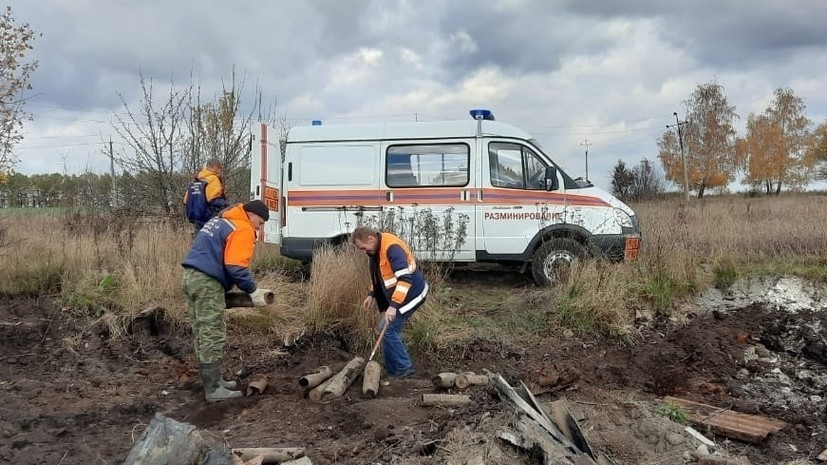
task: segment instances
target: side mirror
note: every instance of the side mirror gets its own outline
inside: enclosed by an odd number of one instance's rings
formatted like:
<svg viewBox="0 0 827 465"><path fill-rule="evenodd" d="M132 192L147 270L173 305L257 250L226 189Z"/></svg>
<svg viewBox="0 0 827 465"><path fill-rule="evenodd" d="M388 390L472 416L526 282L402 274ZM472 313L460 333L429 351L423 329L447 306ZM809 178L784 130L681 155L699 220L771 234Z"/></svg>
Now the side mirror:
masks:
<svg viewBox="0 0 827 465"><path fill-rule="evenodd" d="M559 186L557 175L557 168L554 166L547 166L545 170L545 182L546 190L549 191L558 190Z"/></svg>

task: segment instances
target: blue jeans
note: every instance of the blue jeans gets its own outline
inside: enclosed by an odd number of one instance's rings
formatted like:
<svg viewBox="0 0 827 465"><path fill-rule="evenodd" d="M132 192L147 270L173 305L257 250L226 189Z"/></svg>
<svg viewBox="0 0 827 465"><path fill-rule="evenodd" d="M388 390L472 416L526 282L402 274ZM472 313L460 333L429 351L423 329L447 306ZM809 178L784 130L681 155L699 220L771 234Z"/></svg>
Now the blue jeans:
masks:
<svg viewBox="0 0 827 465"><path fill-rule="evenodd" d="M396 317L388 326L382 341L382 348L384 363L384 367L389 377L398 376L413 368L407 349L402 339L401 333L405 324L417 309L413 309L401 314L397 313ZM380 330L384 322L384 313L383 318L379 323Z"/></svg>

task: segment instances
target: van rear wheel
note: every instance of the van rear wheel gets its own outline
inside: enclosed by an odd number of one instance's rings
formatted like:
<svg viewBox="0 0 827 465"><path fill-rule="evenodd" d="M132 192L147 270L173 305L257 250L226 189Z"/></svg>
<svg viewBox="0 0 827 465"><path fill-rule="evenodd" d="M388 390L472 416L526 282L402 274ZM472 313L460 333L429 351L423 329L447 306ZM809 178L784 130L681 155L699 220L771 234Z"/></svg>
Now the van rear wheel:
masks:
<svg viewBox="0 0 827 465"><path fill-rule="evenodd" d="M539 285L549 285L558 282L569 270L574 261L587 257L587 250L582 244L571 238L551 238L540 246L535 252L532 258L532 275L535 282Z"/></svg>

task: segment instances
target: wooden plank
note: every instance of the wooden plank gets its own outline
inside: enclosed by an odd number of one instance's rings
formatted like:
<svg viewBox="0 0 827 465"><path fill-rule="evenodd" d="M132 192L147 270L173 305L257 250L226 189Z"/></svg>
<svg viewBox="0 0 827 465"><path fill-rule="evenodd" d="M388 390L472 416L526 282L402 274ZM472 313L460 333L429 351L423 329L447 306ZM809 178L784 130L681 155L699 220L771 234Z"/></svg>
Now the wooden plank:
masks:
<svg viewBox="0 0 827 465"><path fill-rule="evenodd" d="M679 398L667 397L666 399L691 411L704 420L721 424L734 428L742 428L746 430L757 431L767 430L771 432L776 432L788 425L785 422L761 416L737 412Z"/></svg>
<svg viewBox="0 0 827 465"><path fill-rule="evenodd" d="M689 421L696 425L702 425L709 428L716 433L731 438L756 444L762 442L770 434L775 433L789 425L785 422L767 417L736 412L676 397L666 396L663 401L685 408L689 416Z"/></svg>

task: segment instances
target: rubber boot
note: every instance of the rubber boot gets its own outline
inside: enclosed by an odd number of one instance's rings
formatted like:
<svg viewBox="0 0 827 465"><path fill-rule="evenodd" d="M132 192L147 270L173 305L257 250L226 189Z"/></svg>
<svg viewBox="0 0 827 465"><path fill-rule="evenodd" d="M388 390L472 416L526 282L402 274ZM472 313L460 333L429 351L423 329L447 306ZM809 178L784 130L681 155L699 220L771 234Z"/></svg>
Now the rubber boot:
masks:
<svg viewBox="0 0 827 465"><path fill-rule="evenodd" d="M224 380L222 376L219 380L219 386L231 390L236 388L237 386L237 382L233 380Z"/></svg>
<svg viewBox="0 0 827 465"><path fill-rule="evenodd" d="M204 387L205 397L208 402L214 402L233 398L242 397L241 391L233 391L221 386L220 382L222 380L219 363L214 361L213 363L202 364L200 367L202 382Z"/></svg>

